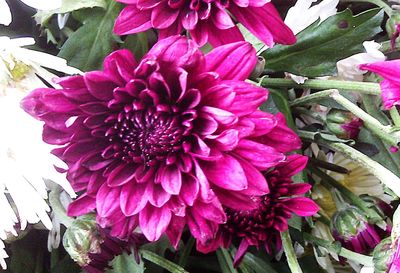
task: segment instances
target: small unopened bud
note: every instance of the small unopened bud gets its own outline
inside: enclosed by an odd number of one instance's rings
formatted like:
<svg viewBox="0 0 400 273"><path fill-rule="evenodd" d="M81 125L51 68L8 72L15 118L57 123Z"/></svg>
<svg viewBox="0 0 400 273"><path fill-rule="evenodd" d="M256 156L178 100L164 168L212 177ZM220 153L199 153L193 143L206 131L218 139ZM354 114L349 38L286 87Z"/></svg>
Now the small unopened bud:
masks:
<svg viewBox="0 0 400 273"><path fill-rule="evenodd" d="M368 254L381 240L381 235L387 235L385 231L374 225L370 225L364 213L357 208L352 206L349 206L336 212L332 219L331 226L332 234L336 240L341 242L344 247L361 254Z"/></svg>
<svg viewBox="0 0 400 273"><path fill-rule="evenodd" d="M389 37L392 37L397 31L397 25L399 25L400 23L400 12L398 11L393 11L392 14L388 20L387 19L386 26L386 30Z"/></svg>
<svg viewBox="0 0 400 273"><path fill-rule="evenodd" d="M262 56L258 56L256 65L251 73L249 78L252 79L256 79L261 76L264 70L265 66L265 60Z"/></svg>
<svg viewBox="0 0 400 273"><path fill-rule="evenodd" d="M78 263L81 267L88 265L91 261L90 257L90 253L99 253L101 250L101 245L103 241L97 229L95 220L93 215L89 215L76 219L71 226L67 229L63 238L63 244L66 250L70 255L72 259Z"/></svg>
<svg viewBox="0 0 400 273"><path fill-rule="evenodd" d="M399 37L400 19L400 12L395 10L394 10L392 14L386 23L386 30L391 42L391 46L393 50L395 47L395 42L398 37Z"/></svg>
<svg viewBox="0 0 400 273"><path fill-rule="evenodd" d="M70 255L72 259L78 263L86 272L91 273L104 272L105 268L110 268L110 262L117 256L125 252L129 254L133 251L137 262L139 262L138 249L139 246L147 242L143 234L139 233L133 233L127 239L123 241L110 235L108 230L102 228L97 224L93 215L86 215L75 220L65 233L63 240L64 247Z"/></svg>
<svg viewBox="0 0 400 273"><path fill-rule="evenodd" d="M395 253L395 249L393 247L391 237L389 237L381 241L375 248L373 252L374 272L377 273L384 273L388 272L389 267L391 264Z"/></svg>
<svg viewBox="0 0 400 273"><path fill-rule="evenodd" d="M342 139L353 139L357 137L360 131L360 129L363 124L362 120L350 112L338 109L331 109L327 115L326 121L328 130L334 134L338 137Z"/></svg>

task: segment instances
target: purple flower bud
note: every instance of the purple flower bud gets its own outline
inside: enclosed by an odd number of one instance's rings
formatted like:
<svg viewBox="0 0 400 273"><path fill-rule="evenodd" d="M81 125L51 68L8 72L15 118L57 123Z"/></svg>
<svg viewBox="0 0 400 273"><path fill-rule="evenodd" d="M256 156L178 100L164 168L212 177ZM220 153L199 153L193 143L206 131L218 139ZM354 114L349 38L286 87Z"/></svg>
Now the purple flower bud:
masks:
<svg viewBox="0 0 400 273"><path fill-rule="evenodd" d="M368 254L381 240L381 238L386 237L388 234L375 225L370 224L362 211L357 208L349 205L348 207L337 211L332 218L331 227L332 234L337 241L341 242L344 247L361 254Z"/></svg>
<svg viewBox="0 0 400 273"><path fill-rule="evenodd" d="M356 138L359 134L360 128L363 124L362 120L360 119L350 112L338 109L332 109L328 112L326 122L327 120L327 127L329 131L333 133L338 137L344 139Z"/></svg>

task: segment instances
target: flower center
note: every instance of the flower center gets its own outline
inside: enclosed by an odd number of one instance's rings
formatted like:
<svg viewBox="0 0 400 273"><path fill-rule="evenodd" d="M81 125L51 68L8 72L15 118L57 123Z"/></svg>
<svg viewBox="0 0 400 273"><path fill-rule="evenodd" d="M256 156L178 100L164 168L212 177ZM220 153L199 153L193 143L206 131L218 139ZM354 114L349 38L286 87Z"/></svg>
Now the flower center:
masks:
<svg viewBox="0 0 400 273"><path fill-rule="evenodd" d="M225 211L227 215L227 222L224 226L225 230L226 230L235 236L241 237L245 237L249 240L255 243L259 241L264 241L266 238L266 233L273 223L267 220L270 217L274 215L269 215L269 198L266 196L264 196L259 208L254 210L244 211L237 211L227 208Z"/></svg>
<svg viewBox="0 0 400 273"><path fill-rule="evenodd" d="M110 137L110 141L119 144L121 157L124 161L129 162L144 163L148 166L153 166L159 161L163 160L170 154L180 150L183 137L183 129L180 125L180 121L178 117L165 112L159 112L154 109L145 109L147 110L125 112L121 112L113 128L115 133Z"/></svg>

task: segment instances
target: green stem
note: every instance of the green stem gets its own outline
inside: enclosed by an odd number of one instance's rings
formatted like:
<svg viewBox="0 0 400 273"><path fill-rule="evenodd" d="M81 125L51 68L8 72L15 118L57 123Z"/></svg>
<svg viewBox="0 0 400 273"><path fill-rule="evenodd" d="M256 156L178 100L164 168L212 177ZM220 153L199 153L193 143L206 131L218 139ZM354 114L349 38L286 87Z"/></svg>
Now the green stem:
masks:
<svg viewBox="0 0 400 273"><path fill-rule="evenodd" d="M390 134L391 126L384 126L376 119L360 108L355 104L350 101L341 95L337 92L333 92L330 96L338 103L344 107L364 121L364 126L380 138L389 144L394 146L398 146L400 142L400 137Z"/></svg>
<svg viewBox="0 0 400 273"><path fill-rule="evenodd" d="M400 116L398 111L396 107L397 106L393 106L390 110L390 115L394 124L396 127L400 127Z"/></svg>
<svg viewBox="0 0 400 273"><path fill-rule="evenodd" d="M50 264L50 268L52 269L58 264L59 260L59 252L58 248L56 249L52 249L51 251Z"/></svg>
<svg viewBox="0 0 400 273"><path fill-rule="evenodd" d="M140 252L143 258L167 270L172 273L189 273L188 271L172 262L150 251L146 250L140 250Z"/></svg>
<svg viewBox="0 0 400 273"><path fill-rule="evenodd" d="M367 95L362 97L363 103L365 109L369 114L377 119L384 125L390 125L390 121L386 115L381 111L378 108L374 102L374 97L369 95ZM394 153L390 152L388 147L386 147L384 143L378 138L377 138L374 144L378 147L379 151L384 154L384 156L387 160L391 161L384 164L390 164L396 169L396 173L394 174L400 174L400 154L398 153Z"/></svg>
<svg viewBox="0 0 400 273"><path fill-rule="evenodd" d="M298 98L290 102L290 105L291 107L298 106L315 102L325 98L327 98L331 95L336 91L338 90L334 89L330 89L328 90L320 91L315 93Z"/></svg>
<svg viewBox="0 0 400 273"><path fill-rule="evenodd" d="M348 174L349 172L349 170L341 166L325 161L310 157L308 162L310 163L308 164L314 165L321 168L335 172L344 174Z"/></svg>
<svg viewBox="0 0 400 273"><path fill-rule="evenodd" d="M301 273L303 272L299 264L293 247L291 238L288 230L285 230L287 231L281 233L281 237L284 250L285 254L286 255L289 267L292 273Z"/></svg>
<svg viewBox="0 0 400 273"><path fill-rule="evenodd" d="M334 80L323 80L311 79L307 80L302 84L298 84L291 79L275 78L269 78L265 77L261 79L260 78L262 87L275 87L298 88L306 88L319 90L332 89L347 90L352 91L356 91L360 93L374 95L380 95L381 92L379 83L363 82L346 81Z"/></svg>
<svg viewBox="0 0 400 273"><path fill-rule="evenodd" d="M379 121L381 124L386 125L390 125L390 122L386 115L381 111L377 109L375 102L374 104L375 99L376 98L370 95L366 95L362 97L363 104L366 111L368 113Z"/></svg>
<svg viewBox="0 0 400 273"><path fill-rule="evenodd" d="M318 114L314 112L310 111L310 110L303 107L296 107L292 109L292 113L293 111L294 113L308 116L316 120L322 122L320 123L325 123L325 118Z"/></svg>
<svg viewBox="0 0 400 273"><path fill-rule="evenodd" d="M61 203L60 198L61 188L59 188L52 190L49 194L49 202L51 207L53 211L65 226L68 227L73 223L74 219L68 216L64 207Z"/></svg>
<svg viewBox="0 0 400 273"><path fill-rule="evenodd" d="M379 214L374 210L369 208L366 202L365 202L358 196L342 184L334 179L329 175L317 168L310 166L307 168L314 174L321 178L321 182L325 187L330 188L332 187L336 189L348 199L354 205L366 213L373 222L377 222L382 220Z"/></svg>
<svg viewBox="0 0 400 273"><path fill-rule="evenodd" d="M44 255L42 250L38 250L37 254L36 255L36 260L35 269L34 273L43 273L43 263Z"/></svg>
<svg viewBox="0 0 400 273"><path fill-rule="evenodd" d="M334 151L342 153L343 155L366 169L372 174L376 177L389 188L398 196L400 196L400 178L387 169L377 162L355 149L350 146L343 143L330 142L320 139L317 142L322 145L326 146ZM300 137L307 140L315 142L314 137L314 133L305 131L299 130L298 133Z"/></svg>
<svg viewBox="0 0 400 273"><path fill-rule="evenodd" d="M338 211L339 211L346 208L348 205L348 203L346 203L342 195L339 190L335 189L334 189L331 191L333 199L335 203L335 205Z"/></svg>
<svg viewBox="0 0 400 273"><path fill-rule="evenodd" d="M328 226L330 226L330 219L327 217L321 214L319 214L317 219L321 222Z"/></svg>
<svg viewBox="0 0 400 273"><path fill-rule="evenodd" d="M387 4L384 1L380 0L341 0L341 2L364 2L373 4L383 9L388 16L390 17L392 13L392 8Z"/></svg>
<svg viewBox="0 0 400 273"><path fill-rule="evenodd" d="M341 247L337 244L333 242L326 240L318 238L308 233L303 233L303 236L305 240L310 242L316 245L324 248L331 252L333 252L343 257L364 265L367 266L373 266L373 259L372 257L353 252L345 248Z"/></svg>
<svg viewBox="0 0 400 273"><path fill-rule="evenodd" d="M195 243L195 239L192 237L190 237L184 248L180 257L178 263L180 266L185 267L187 262L187 260L190 254Z"/></svg>

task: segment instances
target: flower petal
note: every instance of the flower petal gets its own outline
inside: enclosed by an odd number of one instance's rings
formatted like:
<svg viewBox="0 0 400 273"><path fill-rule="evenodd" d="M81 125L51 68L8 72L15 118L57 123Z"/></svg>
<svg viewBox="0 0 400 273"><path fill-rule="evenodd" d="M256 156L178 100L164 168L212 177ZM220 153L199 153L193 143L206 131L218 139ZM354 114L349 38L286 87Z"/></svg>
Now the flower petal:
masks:
<svg viewBox="0 0 400 273"><path fill-rule="evenodd" d="M295 213L300 216L304 217L307 216L311 216L315 214L319 211L319 206L312 200L308 198L304 197L294 197L296 198L292 198L286 199L282 201L289 210Z"/></svg>
<svg viewBox="0 0 400 273"><path fill-rule="evenodd" d="M96 207L96 199L93 197L84 194L71 203L68 207L68 216L72 217L77 216L83 215L92 212Z"/></svg>
<svg viewBox="0 0 400 273"><path fill-rule="evenodd" d="M148 200L147 195L145 195L146 184L142 183L138 183L134 184L129 183L122 186L120 196L120 204L122 212L126 216L131 216L139 213L146 205Z"/></svg>
<svg viewBox="0 0 400 273"><path fill-rule="evenodd" d="M254 48L249 43L245 42L237 42L217 47L206 55L206 66L208 71L215 71L220 75L221 79L228 80L245 80L250 74L256 65L257 59L256 53Z"/></svg>
<svg viewBox="0 0 400 273"><path fill-rule="evenodd" d="M146 31L152 27L150 17L151 19L151 10L143 9L139 9L134 5L127 5L121 12L116 20L114 28L114 32L119 35L123 35L136 33Z"/></svg>
<svg viewBox="0 0 400 273"><path fill-rule="evenodd" d="M235 16L239 22L245 26L248 30L263 42L271 48L275 42L283 44L292 44L296 42L296 38L290 28L285 25L280 16L271 2L270 2L261 7L251 7L241 8L233 4L228 10Z"/></svg>
<svg viewBox="0 0 400 273"><path fill-rule="evenodd" d="M240 191L246 189L248 183L243 169L240 163L232 155L224 154L220 160L209 162L203 162L201 165L208 179L214 184L224 189L236 191Z"/></svg>
<svg viewBox="0 0 400 273"><path fill-rule="evenodd" d="M167 228L171 220L171 214L170 210L164 207L158 208L152 207L151 205L147 205L139 214L139 224L142 231L145 236L149 241L153 242L158 240L163 234Z"/></svg>

